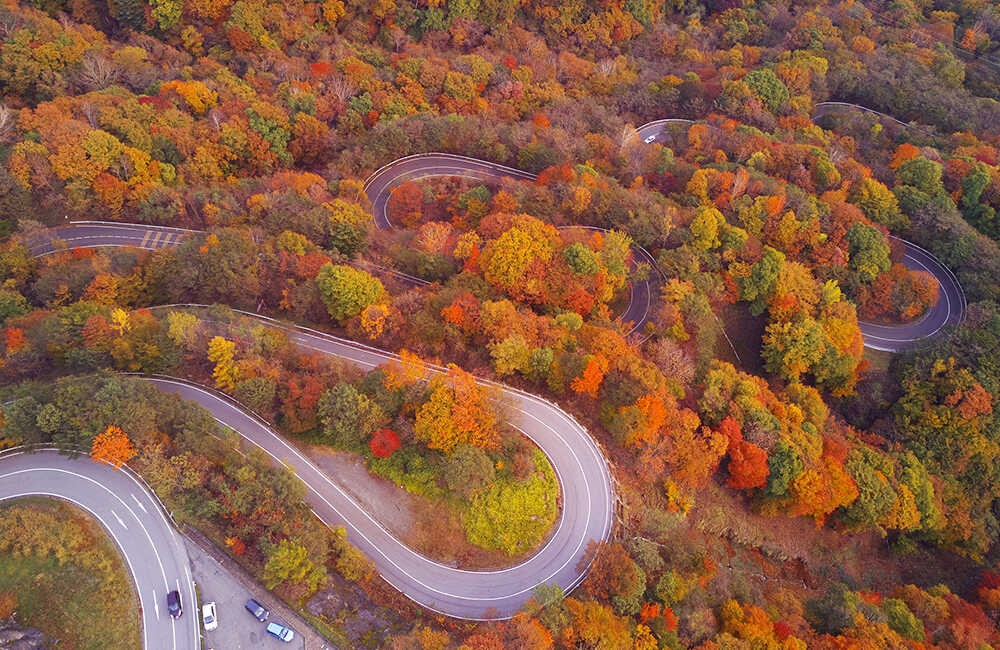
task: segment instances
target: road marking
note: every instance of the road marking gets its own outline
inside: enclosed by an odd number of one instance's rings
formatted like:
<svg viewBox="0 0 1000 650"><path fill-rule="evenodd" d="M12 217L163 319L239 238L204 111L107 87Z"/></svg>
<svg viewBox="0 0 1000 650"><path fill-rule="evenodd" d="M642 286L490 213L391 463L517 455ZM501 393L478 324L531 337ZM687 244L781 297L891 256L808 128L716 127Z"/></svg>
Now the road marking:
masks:
<svg viewBox="0 0 1000 650"><path fill-rule="evenodd" d="M146 248L147 244L147 241L149 238L153 233L153 231L147 230L144 237L139 245L140 248Z"/></svg>
<svg viewBox="0 0 1000 650"><path fill-rule="evenodd" d="M9 494L0 498L0 500L13 499L28 496L46 496L65 500L76 505L93 516L110 535L124 558L131 574L133 583L138 591L139 580L130 556L125 551L125 547L117 535L107 523L96 511L83 502L63 493L49 492L41 490L14 494ZM143 648L148 648L148 626L144 624L142 628L143 640ZM27 471L39 471L35 470L24 470L0 476L2 478Z"/></svg>
<svg viewBox="0 0 1000 650"><path fill-rule="evenodd" d="M471 601L495 601L519 596L533 589L533 585L516 592L495 596L474 596L452 593L438 589L416 577L395 561L382 546L370 538L357 526L352 517L347 516L310 483L299 476L305 486L331 509L338 518L371 546L373 551L379 554L402 574L426 589L441 595ZM325 483L343 498L345 504L370 522L387 537L386 541L412 556L431 564L438 564L414 551L389 533L380 522L374 518L325 474L264 424L251 419L251 424L264 433L272 441L283 447L294 456L299 458L321 483ZM594 442L582 427L559 409L533 396L513 393L552 411L555 417L581 432L584 445L599 461L604 460ZM559 431L522 407L513 407L546 429L569 451L581 473L585 472L577 452ZM302 339L308 338L315 342L338 345L339 341L330 341L314 335L296 332L299 336L298 345L348 360L353 363L369 366L376 365L350 357L342 352L307 345ZM457 573L501 574L516 570L534 560L556 539L566 517L563 511L556 530L539 552L519 565L500 570L479 572L450 568ZM246 415L235 406L198 387L162 378L152 379L153 383L171 383L209 396L223 407L242 415ZM577 560L577 555L585 541L582 537L567 560L540 582L545 582L552 579L570 563ZM285 461L274 454L243 431L234 427L230 427L251 443L259 448L281 465L288 465ZM586 490L587 507L582 509L588 521L592 510L591 490ZM610 477L605 461L600 469L605 485L610 485ZM390 360L396 356L380 350L375 356ZM610 507L604 521L605 535L609 529L611 513ZM553 468L563 488L566 484L554 462ZM576 586L583 578L582 574L577 576L572 586ZM405 594L406 590L397 586L398 590ZM383 575L387 582L394 584ZM538 444L538 440L529 435Z"/></svg>
<svg viewBox="0 0 1000 650"><path fill-rule="evenodd" d="M135 502L137 505L143 512L148 514L148 512L146 508L141 502L135 494L131 494L132 498Z"/></svg>
<svg viewBox="0 0 1000 650"><path fill-rule="evenodd" d="M153 591L152 589L154 607L157 619L158 620L160 619L160 615L159 610L158 601L156 597L156 593L155 588Z"/></svg>
<svg viewBox="0 0 1000 650"><path fill-rule="evenodd" d="M128 531L128 527L125 523L123 519L113 510L111 510L112 515L113 515L120 525Z"/></svg>

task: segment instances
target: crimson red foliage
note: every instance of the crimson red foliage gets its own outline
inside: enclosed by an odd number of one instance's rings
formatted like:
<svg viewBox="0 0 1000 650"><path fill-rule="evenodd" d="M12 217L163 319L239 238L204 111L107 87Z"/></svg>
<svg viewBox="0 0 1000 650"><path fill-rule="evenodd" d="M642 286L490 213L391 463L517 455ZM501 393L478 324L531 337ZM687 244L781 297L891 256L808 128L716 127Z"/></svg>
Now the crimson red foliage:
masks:
<svg viewBox="0 0 1000 650"><path fill-rule="evenodd" d="M389 428L384 428L377 431L373 434L369 444L370 449L374 457L379 458L387 458L400 448L400 440L397 434Z"/></svg>

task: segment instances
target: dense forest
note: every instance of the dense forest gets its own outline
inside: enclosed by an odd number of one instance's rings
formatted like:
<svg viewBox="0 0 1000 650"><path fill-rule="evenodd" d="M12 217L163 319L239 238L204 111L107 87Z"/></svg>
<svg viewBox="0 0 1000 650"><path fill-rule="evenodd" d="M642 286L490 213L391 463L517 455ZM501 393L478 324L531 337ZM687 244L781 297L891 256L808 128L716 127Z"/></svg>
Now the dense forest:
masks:
<svg viewBox="0 0 1000 650"><path fill-rule="evenodd" d="M564 0L235 0L5 0L0 10L0 379L9 402L2 409L0 447L42 441L131 463L167 501L290 602L303 604L338 573L396 616L371 644L397 648L988 648L1000 644L1000 362L1000 7L987 1ZM258 457L245 458L204 412L162 399L119 373L164 373L211 385L274 424L297 445L346 451L445 518L446 560L469 567L516 563L543 543L559 513L558 483L545 456L505 421L503 405L473 377L491 378L554 400L586 426L609 458L616 481L619 517L611 540L593 548L589 576L575 592L542 585L520 615L508 621L469 623L421 613L385 585L344 537L311 519L299 484ZM858 321L888 324L915 322L942 298L933 275L904 265L904 239L928 249L953 271L967 299L964 322L899 355L866 350ZM530 172L534 179L416 178L397 186L385 206L392 228L377 228L364 181L391 160L427 151L460 154ZM35 256L47 229L85 218L184 228L170 247L73 249ZM291 344L286 332L233 311L248 310L402 353L402 359L363 373ZM624 321L631 288L647 282L654 294L641 323ZM443 555L426 536L406 540L428 556ZM650 140L637 126L676 117ZM428 365L449 368L430 379Z"/></svg>

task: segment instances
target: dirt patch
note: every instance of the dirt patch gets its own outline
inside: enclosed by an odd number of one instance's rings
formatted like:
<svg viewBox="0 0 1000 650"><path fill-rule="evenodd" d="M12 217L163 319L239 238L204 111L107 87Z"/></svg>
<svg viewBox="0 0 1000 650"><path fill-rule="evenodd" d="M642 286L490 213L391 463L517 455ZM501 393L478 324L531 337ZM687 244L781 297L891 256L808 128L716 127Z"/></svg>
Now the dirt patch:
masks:
<svg viewBox="0 0 1000 650"><path fill-rule="evenodd" d="M306 447L307 454L319 467L370 514L396 537L402 539L409 539L413 529L418 499L389 481L370 474L362 459L356 454L340 451L317 445Z"/></svg>

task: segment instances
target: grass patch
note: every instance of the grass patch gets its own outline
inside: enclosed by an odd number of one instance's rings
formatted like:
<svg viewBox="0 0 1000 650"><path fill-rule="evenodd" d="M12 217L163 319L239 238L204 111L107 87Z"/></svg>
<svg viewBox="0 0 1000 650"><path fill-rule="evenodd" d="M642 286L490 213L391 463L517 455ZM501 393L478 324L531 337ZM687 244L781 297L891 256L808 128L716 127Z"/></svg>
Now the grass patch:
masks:
<svg viewBox="0 0 1000 650"><path fill-rule="evenodd" d="M131 581L119 552L97 523L78 509L59 501L44 499L23 499L0 506L0 595L12 596L20 624L41 630L52 639L58 640L58 647L79 650L130 650L141 647L141 626L137 600Z"/></svg>

